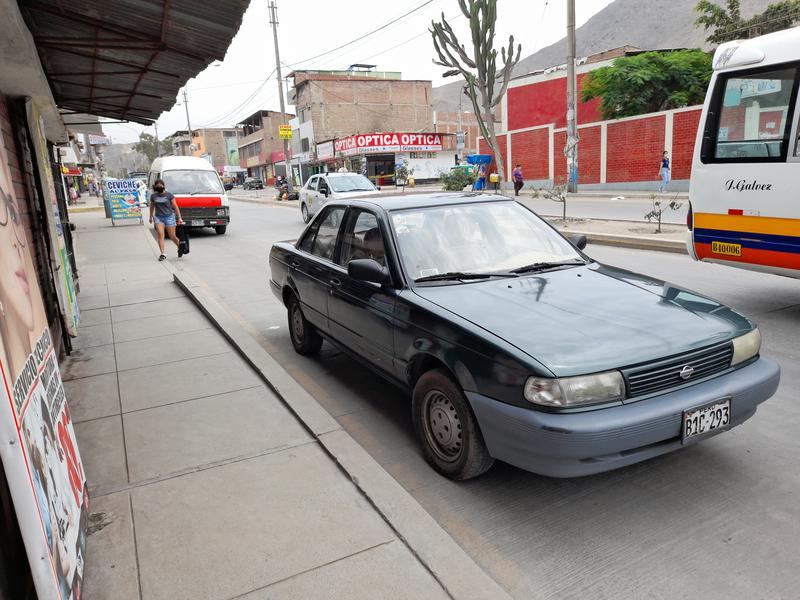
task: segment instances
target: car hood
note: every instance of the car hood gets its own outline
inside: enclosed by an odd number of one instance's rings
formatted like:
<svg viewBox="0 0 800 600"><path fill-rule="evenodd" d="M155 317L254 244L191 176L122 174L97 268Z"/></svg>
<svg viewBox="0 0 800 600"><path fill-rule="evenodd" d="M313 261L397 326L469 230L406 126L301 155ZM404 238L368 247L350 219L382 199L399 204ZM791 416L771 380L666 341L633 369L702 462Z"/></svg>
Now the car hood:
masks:
<svg viewBox="0 0 800 600"><path fill-rule="evenodd" d="M453 285L415 286L418 295L467 320L520 349L559 376L568 376L619 368L684 352L735 337L752 329L752 323L731 309L713 300L662 281L596 263L588 265L511 278L499 278Z"/></svg>

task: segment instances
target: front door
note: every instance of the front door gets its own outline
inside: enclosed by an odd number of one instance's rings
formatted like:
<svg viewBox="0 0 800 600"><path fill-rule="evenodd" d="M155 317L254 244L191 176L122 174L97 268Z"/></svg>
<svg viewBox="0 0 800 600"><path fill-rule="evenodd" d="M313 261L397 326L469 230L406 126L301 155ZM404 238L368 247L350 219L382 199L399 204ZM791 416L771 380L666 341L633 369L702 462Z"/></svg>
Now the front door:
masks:
<svg viewBox="0 0 800 600"><path fill-rule="evenodd" d="M393 360L393 332L392 327L396 302L394 290L386 286L351 279L347 274L347 263L351 260L369 258L386 267L386 257L383 232L375 214L365 209L351 209L344 227L339 255L336 261L340 267L330 278L329 324L331 335L352 350L387 372L391 372Z"/></svg>
<svg viewBox="0 0 800 600"><path fill-rule="evenodd" d="M314 222L298 245L299 252L290 259L290 273L297 289L304 316L313 324L323 331L328 331L328 300L330 292L330 279L335 268L334 259L339 230L344 219L345 207L333 207L327 211Z"/></svg>

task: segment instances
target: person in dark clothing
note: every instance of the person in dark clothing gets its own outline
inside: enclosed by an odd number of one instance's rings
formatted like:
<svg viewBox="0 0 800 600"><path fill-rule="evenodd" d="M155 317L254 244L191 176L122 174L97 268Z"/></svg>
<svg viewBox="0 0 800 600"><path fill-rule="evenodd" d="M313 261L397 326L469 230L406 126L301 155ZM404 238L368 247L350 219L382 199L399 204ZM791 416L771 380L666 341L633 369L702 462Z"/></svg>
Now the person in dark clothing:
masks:
<svg viewBox="0 0 800 600"><path fill-rule="evenodd" d="M668 151L663 151L661 159L659 173L662 182L659 188L659 192L663 193L666 190L671 178L670 160Z"/></svg>
<svg viewBox="0 0 800 600"><path fill-rule="evenodd" d="M174 196L166 190L164 181L159 179L154 182L153 191L150 197L150 223L154 223L157 233L160 252L159 261L165 260L165 235L171 239L178 249L178 257L182 256L181 247L176 232L177 223L183 223L180 211Z"/></svg>
<svg viewBox="0 0 800 600"><path fill-rule="evenodd" d="M522 188L524 184L524 179L520 163L519 165L518 163L512 173L512 177L513 181L515 196L519 196L519 192Z"/></svg>

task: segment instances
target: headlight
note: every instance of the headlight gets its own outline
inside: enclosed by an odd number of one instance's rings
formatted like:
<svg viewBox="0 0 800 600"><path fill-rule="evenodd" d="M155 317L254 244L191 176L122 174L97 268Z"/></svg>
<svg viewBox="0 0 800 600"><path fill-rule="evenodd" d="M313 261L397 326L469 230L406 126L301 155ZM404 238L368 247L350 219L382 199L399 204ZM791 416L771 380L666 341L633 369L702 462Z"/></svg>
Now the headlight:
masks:
<svg viewBox="0 0 800 600"><path fill-rule="evenodd" d="M739 364L753 357L759 353L761 344L761 335L759 329L756 328L748 333L733 339L733 354L731 362L731 366Z"/></svg>
<svg viewBox="0 0 800 600"><path fill-rule="evenodd" d="M529 377L524 388L524 395L527 400L538 405L554 407L567 407L619 400L623 399L625 395L625 387L623 377L619 371L609 371L591 375L556 379L552 378Z"/></svg>
<svg viewBox="0 0 800 600"><path fill-rule="evenodd" d="M218 216L223 216L227 215L227 208L220 208L222 209L217 209L216 214Z"/></svg>

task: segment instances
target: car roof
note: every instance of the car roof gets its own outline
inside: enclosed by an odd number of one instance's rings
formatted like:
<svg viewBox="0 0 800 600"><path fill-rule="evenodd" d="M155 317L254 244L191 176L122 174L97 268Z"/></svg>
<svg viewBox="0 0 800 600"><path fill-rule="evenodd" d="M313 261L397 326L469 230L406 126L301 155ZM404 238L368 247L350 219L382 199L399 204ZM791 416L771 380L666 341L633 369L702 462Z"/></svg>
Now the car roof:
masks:
<svg viewBox="0 0 800 600"><path fill-rule="evenodd" d="M358 175L362 175L361 173L353 172L330 172L326 173L321 173L317 174L320 175L330 177L338 177Z"/></svg>
<svg viewBox="0 0 800 600"><path fill-rule="evenodd" d="M486 203L506 201L513 201L513 199L500 194L489 194L477 192L444 192L440 193L428 193L397 195L376 195L351 199L329 201L325 206L341 205L346 206L366 206L370 205L382 208L387 211L391 211L439 206L444 206L471 203Z"/></svg>
<svg viewBox="0 0 800 600"><path fill-rule="evenodd" d="M203 158L191 156L167 156L165 157L159 157L154 160L151 167L150 171L187 170L207 170L216 172L213 165Z"/></svg>

